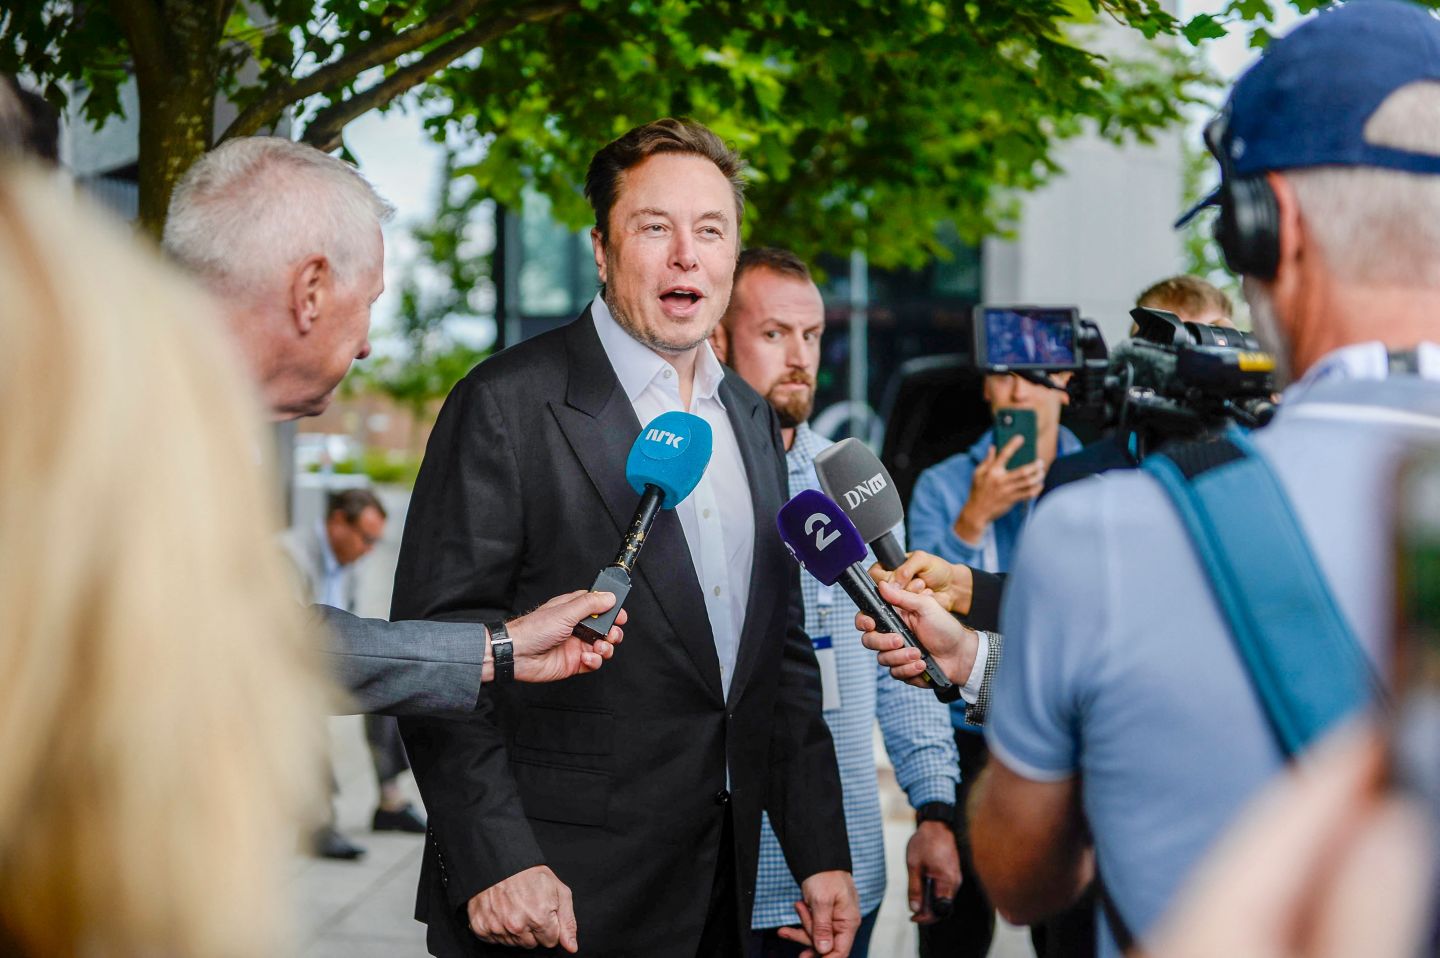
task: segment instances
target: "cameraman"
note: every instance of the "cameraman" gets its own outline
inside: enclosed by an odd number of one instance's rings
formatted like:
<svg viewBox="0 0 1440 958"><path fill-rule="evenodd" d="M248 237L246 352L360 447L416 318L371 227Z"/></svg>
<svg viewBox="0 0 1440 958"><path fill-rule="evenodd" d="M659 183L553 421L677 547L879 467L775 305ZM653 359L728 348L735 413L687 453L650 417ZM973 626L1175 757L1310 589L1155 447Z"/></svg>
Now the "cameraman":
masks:
<svg viewBox="0 0 1440 958"><path fill-rule="evenodd" d="M1217 236L1232 268L1241 273L1255 325L1280 364L1298 376L1274 422L1251 439L1285 494L1336 606L1372 661L1383 661L1390 602L1386 531L1395 463L1413 441L1440 432L1440 373L1440 84L1440 25L1427 10L1399 0L1369 0L1326 10L1274 44L1240 81L1208 138L1223 167ZM1026 923L1064 908L1100 869L1107 892L1101 954L1118 955L1127 931L1144 938L1191 869L1247 800L1284 765L1283 754L1212 590L1192 584L1211 581L1175 508L1156 479L1145 472L1119 472L1060 490L1038 511L1017 559L1003 618L1009 650L996 678L987 734L993 756L972 803L973 852L986 888L1003 915ZM883 595L903 609L937 658L966 678L968 636L935 602L884 586ZM887 650L880 660L908 679L919 672L902 651Z"/></svg>

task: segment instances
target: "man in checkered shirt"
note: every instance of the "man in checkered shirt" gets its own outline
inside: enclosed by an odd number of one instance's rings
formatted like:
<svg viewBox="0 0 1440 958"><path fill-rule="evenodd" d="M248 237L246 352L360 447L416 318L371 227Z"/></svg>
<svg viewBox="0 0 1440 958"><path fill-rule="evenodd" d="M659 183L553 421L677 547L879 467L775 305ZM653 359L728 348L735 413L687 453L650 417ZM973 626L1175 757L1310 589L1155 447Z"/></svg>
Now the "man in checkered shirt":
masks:
<svg viewBox="0 0 1440 958"><path fill-rule="evenodd" d="M926 692L894 681L862 645L854 625L855 607L841 590L820 585L813 577L801 574L806 626L821 666L825 717L833 738L840 771L848 836L863 921L850 955L865 957L885 886L883 831L872 732L877 716L898 781L917 813L917 828L908 845L909 899L913 920L926 923L934 918L923 906L922 878L934 878L936 898L952 899L959 881L959 862L953 832L958 763L947 707ZM787 451L790 495L819 486L813 463L816 455L832 443L811 431L806 422L812 410L824 322L824 304L805 264L789 251L762 248L744 251L737 266L729 309L711 338L716 354L768 400L778 414ZM749 958L799 955L803 949L792 941L785 927L800 924L795 908L801 894L767 820L763 825Z"/></svg>

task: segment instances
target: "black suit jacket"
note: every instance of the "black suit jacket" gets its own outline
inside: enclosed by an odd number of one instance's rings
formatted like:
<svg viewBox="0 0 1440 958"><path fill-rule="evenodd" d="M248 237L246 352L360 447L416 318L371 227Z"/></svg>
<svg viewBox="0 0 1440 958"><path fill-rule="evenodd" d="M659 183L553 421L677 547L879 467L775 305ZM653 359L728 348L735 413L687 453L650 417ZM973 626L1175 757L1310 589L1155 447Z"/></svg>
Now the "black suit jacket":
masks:
<svg viewBox="0 0 1440 958"><path fill-rule="evenodd" d="M755 550L747 611L729 698L722 697L719 667L704 602L678 517L670 510L659 514L639 560L624 643L600 672L546 685L486 686L478 713L466 719L406 719L402 728L431 824L416 907L434 955L500 954L468 931L464 906L474 894L523 869L546 862L573 891L582 954L669 957L696 953L718 855L733 856L742 890L738 918L749 927L762 808L767 810L798 876L851 867L832 740L821 717L819 673L804 627L796 567L777 535L774 517L784 500L786 477L777 423L766 402L728 370L720 394L736 433L754 501ZM586 588L612 559L639 500L624 478L624 463L640 426L586 312L574 323L498 354L472 371L449 396L432 434L407 518L391 617L483 620L522 613L563 592ZM719 847L726 808L733 814L734 846Z"/></svg>

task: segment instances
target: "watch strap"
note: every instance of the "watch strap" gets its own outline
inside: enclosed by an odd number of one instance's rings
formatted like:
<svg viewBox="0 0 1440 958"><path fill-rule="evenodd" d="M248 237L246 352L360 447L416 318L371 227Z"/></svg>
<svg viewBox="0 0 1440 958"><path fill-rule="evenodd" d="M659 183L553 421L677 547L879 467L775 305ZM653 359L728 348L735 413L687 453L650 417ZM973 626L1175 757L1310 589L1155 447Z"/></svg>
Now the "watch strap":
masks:
<svg viewBox="0 0 1440 958"><path fill-rule="evenodd" d="M916 811L916 819L917 825L927 821L934 821L939 822L954 830L956 823L956 806L951 803L937 801L922 804Z"/></svg>
<svg viewBox="0 0 1440 958"><path fill-rule="evenodd" d="M515 667L512 641L504 622L486 624L489 632L494 668L494 679L497 684L507 684L514 681Z"/></svg>

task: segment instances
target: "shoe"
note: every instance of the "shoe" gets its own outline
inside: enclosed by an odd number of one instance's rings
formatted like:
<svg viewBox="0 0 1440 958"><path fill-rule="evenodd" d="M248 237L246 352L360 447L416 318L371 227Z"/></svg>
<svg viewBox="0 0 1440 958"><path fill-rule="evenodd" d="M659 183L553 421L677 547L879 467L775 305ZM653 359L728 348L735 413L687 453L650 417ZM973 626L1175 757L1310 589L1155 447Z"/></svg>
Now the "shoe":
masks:
<svg viewBox="0 0 1440 958"><path fill-rule="evenodd" d="M316 856L330 859L351 861L359 859L367 852L364 848L354 844L347 839L333 826L324 826L315 832L312 839L312 849Z"/></svg>
<svg viewBox="0 0 1440 958"><path fill-rule="evenodd" d="M372 822L372 829L377 832L388 831L422 834L427 830L426 822L415 809L413 804L408 803L397 811L390 811L380 808L376 809Z"/></svg>

